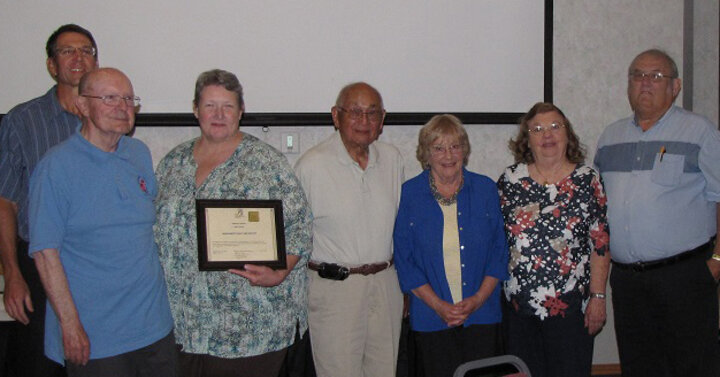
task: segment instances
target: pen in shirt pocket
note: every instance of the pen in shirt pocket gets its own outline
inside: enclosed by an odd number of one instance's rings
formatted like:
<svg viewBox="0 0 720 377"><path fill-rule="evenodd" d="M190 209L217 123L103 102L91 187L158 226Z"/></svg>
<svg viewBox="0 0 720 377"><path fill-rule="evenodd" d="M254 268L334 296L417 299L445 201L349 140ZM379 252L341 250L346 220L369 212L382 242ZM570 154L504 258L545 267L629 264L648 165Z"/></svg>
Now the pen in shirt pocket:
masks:
<svg viewBox="0 0 720 377"><path fill-rule="evenodd" d="M663 145L660 149L660 157L659 161L662 162L663 160L664 155L666 151L665 145L664 147Z"/></svg>

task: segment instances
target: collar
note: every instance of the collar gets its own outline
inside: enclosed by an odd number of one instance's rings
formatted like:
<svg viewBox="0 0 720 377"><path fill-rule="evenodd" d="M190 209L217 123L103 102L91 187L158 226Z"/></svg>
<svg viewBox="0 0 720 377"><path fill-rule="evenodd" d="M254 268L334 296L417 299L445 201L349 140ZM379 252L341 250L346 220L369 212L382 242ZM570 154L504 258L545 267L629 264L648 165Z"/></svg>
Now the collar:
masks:
<svg viewBox="0 0 720 377"><path fill-rule="evenodd" d="M119 158L123 160L129 160L131 154L128 145L127 136L122 136L118 142L117 149L113 152L105 152L87 140L79 131L80 127L79 126L75 133L71 137L78 146L85 152L89 154L98 160L104 162L114 158Z"/></svg>
<svg viewBox="0 0 720 377"><path fill-rule="evenodd" d="M631 123L635 128L641 132L649 132L654 129L662 127L666 122L665 121L673 114L677 111L677 105L672 105L655 124L646 131L642 131L642 128L639 126L635 113L631 119Z"/></svg>
<svg viewBox="0 0 720 377"><path fill-rule="evenodd" d="M57 85L52 86L45 95L48 99L50 110L51 117L55 118L65 114L69 115L75 118L78 118L73 113L68 112L60 105L59 100L57 96Z"/></svg>
<svg viewBox="0 0 720 377"><path fill-rule="evenodd" d="M334 152L338 160L342 165L359 167L359 164L354 160L353 160L342 141L339 131L335 130L335 134L331 138L334 148ZM380 156L374 141L368 148L368 163L365 170L372 168L378 163Z"/></svg>

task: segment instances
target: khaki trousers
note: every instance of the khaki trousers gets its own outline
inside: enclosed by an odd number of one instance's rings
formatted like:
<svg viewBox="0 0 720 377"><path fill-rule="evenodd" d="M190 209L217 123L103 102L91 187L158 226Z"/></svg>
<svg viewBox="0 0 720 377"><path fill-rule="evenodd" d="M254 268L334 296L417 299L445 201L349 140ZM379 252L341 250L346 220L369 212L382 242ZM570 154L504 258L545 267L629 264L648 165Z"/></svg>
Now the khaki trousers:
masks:
<svg viewBox="0 0 720 377"><path fill-rule="evenodd" d="M366 276L356 274L350 275L344 282L320 278L317 272L308 270L309 282L308 307L309 327L315 365L318 377L395 377L400 334L403 300L394 266L375 274Z"/></svg>

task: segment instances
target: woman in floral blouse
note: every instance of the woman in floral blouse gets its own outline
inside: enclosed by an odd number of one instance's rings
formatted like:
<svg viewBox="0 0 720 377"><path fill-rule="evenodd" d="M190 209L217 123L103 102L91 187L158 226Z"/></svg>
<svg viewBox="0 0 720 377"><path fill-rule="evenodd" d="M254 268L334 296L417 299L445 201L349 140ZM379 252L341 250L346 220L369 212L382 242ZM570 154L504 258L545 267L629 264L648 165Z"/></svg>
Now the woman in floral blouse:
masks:
<svg viewBox="0 0 720 377"><path fill-rule="evenodd" d="M516 163L505 170L498 183L510 254L509 267L510 279L503 284L508 306L506 322L508 353L516 355L525 360L534 376L563 377L590 376L591 370L594 335L603 327L606 317L605 291L610 258L608 246L609 238L606 215L606 199L599 173L584 164L584 153L569 121L560 109L549 103L536 103L521 120L517 136L509 145Z"/></svg>
<svg viewBox="0 0 720 377"><path fill-rule="evenodd" d="M277 376L289 347L294 342L296 330L302 335L307 328L306 264L311 248L311 214L301 187L286 159L281 153L254 137L239 131L239 121L244 109L241 85L234 74L219 69L202 73L197 79L194 102L194 113L200 124L201 136L177 146L157 166L159 192L156 202L157 215L155 233L166 278L177 343L181 348L179 359L181 376ZM287 269L273 270L265 266L246 264L243 270L217 271L199 271L195 199L282 199L287 257Z"/></svg>

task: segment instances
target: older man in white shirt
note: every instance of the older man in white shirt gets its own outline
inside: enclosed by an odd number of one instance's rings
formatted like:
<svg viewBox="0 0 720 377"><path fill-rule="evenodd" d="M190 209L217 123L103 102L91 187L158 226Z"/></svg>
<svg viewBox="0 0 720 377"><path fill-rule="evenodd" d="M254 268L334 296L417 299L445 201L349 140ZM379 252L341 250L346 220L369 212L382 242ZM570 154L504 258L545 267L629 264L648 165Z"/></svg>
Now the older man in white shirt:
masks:
<svg viewBox="0 0 720 377"><path fill-rule="evenodd" d="M315 363L318 377L341 376L394 376L400 333L403 301L392 259L392 235L403 179L403 165L400 153L394 146L376 141L382 130L385 113L381 96L376 89L365 83L353 83L342 89L332 110L332 116L337 132L305 153L297 163L296 172L305 190L314 215L312 260L309 265L309 324Z"/></svg>

